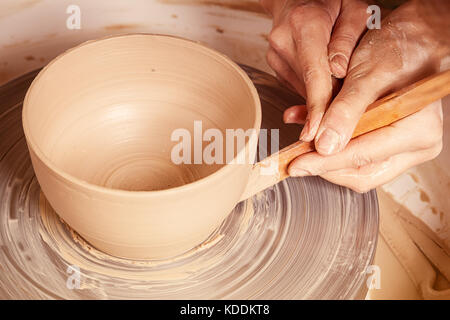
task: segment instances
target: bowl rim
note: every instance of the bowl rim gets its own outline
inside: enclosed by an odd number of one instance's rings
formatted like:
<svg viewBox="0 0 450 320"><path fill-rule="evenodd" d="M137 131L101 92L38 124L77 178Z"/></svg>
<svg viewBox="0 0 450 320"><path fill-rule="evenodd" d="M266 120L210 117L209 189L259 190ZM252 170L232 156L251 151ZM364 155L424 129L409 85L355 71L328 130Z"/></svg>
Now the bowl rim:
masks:
<svg viewBox="0 0 450 320"><path fill-rule="evenodd" d="M110 188L91 183L70 174L61 169L51 161L39 147L33 138L30 131L27 112L29 109L29 104L30 94L43 74L47 72L55 62L60 60L66 55L86 46L93 45L116 38L133 37L146 37L163 38L181 42L187 42L196 46L200 49L211 54L228 64L241 78L247 86L253 99L254 119L252 128L256 130L256 134L259 134L262 119L261 102L255 86L249 77L242 68L223 53L217 51L200 42L173 35L169 35L148 33L126 33L128 34L111 35L91 40L85 41L65 51L57 56L44 67L33 80L26 93L23 104L22 117L22 124L26 140L31 152L35 153L37 157L50 171L69 183L74 184L84 189L106 195L144 197L165 195L187 191L203 186L205 184L219 180L233 170L234 164L226 164L212 173L204 177L189 183L179 186L162 190L136 191ZM251 140L247 139L244 146L233 159L235 161L241 152L245 152Z"/></svg>

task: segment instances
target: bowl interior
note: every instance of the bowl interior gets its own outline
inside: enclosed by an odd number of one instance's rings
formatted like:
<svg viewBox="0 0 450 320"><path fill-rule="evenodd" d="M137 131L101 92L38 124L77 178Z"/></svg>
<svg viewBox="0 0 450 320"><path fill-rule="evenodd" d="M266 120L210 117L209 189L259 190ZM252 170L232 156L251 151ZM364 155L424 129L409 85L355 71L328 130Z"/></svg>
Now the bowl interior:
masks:
<svg viewBox="0 0 450 320"><path fill-rule="evenodd" d="M24 109L24 126L31 147L38 149L45 159L55 167L77 178L93 184L114 189L137 191L161 190L186 184L205 177L220 169L224 164L175 164L171 157L172 150L181 140L172 141L171 137L175 130L183 128L190 132L192 160L194 155L194 140L199 140L203 149L208 143L194 135L194 121L201 120L203 134L208 128L216 128L225 136L225 129L254 128L257 117L255 98L248 80L236 65L220 54L193 42L177 38L152 35L128 35L89 42L69 51L56 59L42 71L28 92Z"/></svg>

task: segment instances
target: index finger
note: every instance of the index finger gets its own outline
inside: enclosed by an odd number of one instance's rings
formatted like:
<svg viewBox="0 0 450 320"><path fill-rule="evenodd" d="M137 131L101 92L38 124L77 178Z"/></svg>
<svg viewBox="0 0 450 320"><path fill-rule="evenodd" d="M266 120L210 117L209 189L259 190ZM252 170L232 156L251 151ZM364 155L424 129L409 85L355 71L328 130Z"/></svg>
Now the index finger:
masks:
<svg viewBox="0 0 450 320"><path fill-rule="evenodd" d="M292 14L290 23L292 27L294 42L296 46L296 65L294 68L297 74L302 76L305 84L308 115L307 121L300 137L304 141L309 141L313 140L323 116L332 96L332 78L328 60L328 44L330 39L333 23L333 18L327 10L322 7L299 7L297 11Z"/></svg>

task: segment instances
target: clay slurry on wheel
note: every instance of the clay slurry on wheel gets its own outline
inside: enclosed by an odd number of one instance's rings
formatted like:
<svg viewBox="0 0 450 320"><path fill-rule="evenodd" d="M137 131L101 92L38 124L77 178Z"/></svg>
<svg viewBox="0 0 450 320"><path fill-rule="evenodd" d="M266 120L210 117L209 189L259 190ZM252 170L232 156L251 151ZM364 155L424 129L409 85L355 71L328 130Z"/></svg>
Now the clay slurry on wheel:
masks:
<svg viewBox="0 0 450 320"><path fill-rule="evenodd" d="M376 244L378 219L376 195L374 191L367 194L358 194L315 177L300 179L289 179L245 202L239 204L219 228L200 246L174 259L157 261L135 261L111 257L95 249L61 221L45 199L34 176L21 127L21 101L35 73L31 73L0 88L0 267L0 298L92 298L206 299L223 298L237 299L258 298L264 299L315 298L343 299L363 297L359 294L365 290L365 270L372 260ZM293 141L298 135L298 127L283 125L281 116L285 107L300 102L296 96L280 86L272 76L243 66L258 89L263 108L263 128L280 128L280 147ZM71 265L80 269L80 288L69 289L67 283L72 273Z"/></svg>

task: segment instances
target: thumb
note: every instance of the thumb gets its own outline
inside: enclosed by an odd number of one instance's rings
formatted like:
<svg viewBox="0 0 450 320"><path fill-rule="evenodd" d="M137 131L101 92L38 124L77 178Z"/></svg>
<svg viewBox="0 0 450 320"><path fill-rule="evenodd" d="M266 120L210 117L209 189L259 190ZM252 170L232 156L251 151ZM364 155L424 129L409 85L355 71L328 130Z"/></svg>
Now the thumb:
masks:
<svg viewBox="0 0 450 320"><path fill-rule="evenodd" d="M347 71L348 63L353 52L361 36L366 29L366 21L369 16L367 12L367 4L363 1L346 1L344 0L342 4L341 12L335 24L330 42L328 46L328 52L330 64L330 68L333 75L338 78L345 78Z"/></svg>
<svg viewBox="0 0 450 320"><path fill-rule="evenodd" d="M354 76L350 72L344 82L342 89L331 104L324 117L317 134L315 141L316 150L323 155L329 155L343 150L350 139L357 124L360 118L366 109L368 105L378 98L378 91L373 89L378 85L376 82L377 77L371 75L361 76L362 75Z"/></svg>
<svg viewBox="0 0 450 320"><path fill-rule="evenodd" d="M355 50L351 59L347 76L344 80L341 90L330 105L320 125L315 138L315 146L317 151L323 155L328 155L336 153L344 149L350 139L357 124L360 118L368 106L384 93L388 92L399 78L398 72L395 72L394 67L398 62L398 54L395 56L391 47L385 44L389 39L385 34L386 32L389 36L389 31L379 30L372 30L365 35L358 46Z"/></svg>

